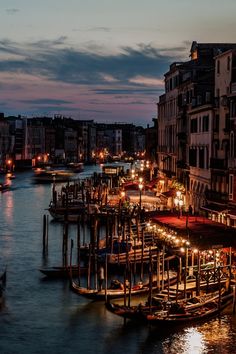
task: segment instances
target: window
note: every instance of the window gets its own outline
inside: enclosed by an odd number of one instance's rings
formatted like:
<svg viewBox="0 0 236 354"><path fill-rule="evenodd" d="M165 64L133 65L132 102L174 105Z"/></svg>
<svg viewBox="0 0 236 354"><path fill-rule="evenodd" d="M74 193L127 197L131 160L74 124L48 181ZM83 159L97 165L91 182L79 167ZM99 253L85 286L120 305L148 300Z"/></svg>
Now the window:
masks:
<svg viewBox="0 0 236 354"><path fill-rule="evenodd" d="M209 130L209 115L205 115L204 117L203 115L202 126L202 131L204 132L208 132Z"/></svg>
<svg viewBox="0 0 236 354"><path fill-rule="evenodd" d="M207 91L205 94L205 99L206 103L210 103L211 101L211 92Z"/></svg>
<svg viewBox="0 0 236 354"><path fill-rule="evenodd" d="M227 58L227 70L230 71L230 64L231 60L229 55Z"/></svg>
<svg viewBox="0 0 236 354"><path fill-rule="evenodd" d="M219 132L219 114L216 114L213 120L213 131L215 132Z"/></svg>
<svg viewBox="0 0 236 354"><path fill-rule="evenodd" d="M204 148L200 148L199 151L199 168L204 168Z"/></svg>
<svg viewBox="0 0 236 354"><path fill-rule="evenodd" d="M190 166L196 167L197 161L197 150L195 149L190 149L189 152L189 162Z"/></svg>
<svg viewBox="0 0 236 354"><path fill-rule="evenodd" d="M191 119L191 124L190 129L191 133L197 133L198 131L198 123L197 118L193 118L195 119Z"/></svg>
<svg viewBox="0 0 236 354"><path fill-rule="evenodd" d="M234 179L234 175L230 174L229 177L229 200L232 200L233 198L233 191Z"/></svg>
<svg viewBox="0 0 236 354"><path fill-rule="evenodd" d="M234 156L234 134L232 131L230 134L230 157L233 158Z"/></svg>
<svg viewBox="0 0 236 354"><path fill-rule="evenodd" d="M220 74L220 62L221 61L217 60L217 74Z"/></svg>
<svg viewBox="0 0 236 354"><path fill-rule="evenodd" d="M230 128L230 120L229 113L226 113L225 116L225 131L228 132L229 132Z"/></svg>

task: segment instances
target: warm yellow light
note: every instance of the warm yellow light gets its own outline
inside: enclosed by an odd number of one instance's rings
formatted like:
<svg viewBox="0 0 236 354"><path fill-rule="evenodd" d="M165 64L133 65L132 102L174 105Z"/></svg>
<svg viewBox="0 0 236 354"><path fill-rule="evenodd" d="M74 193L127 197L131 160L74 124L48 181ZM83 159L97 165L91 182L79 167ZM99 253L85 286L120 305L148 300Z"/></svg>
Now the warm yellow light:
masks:
<svg viewBox="0 0 236 354"><path fill-rule="evenodd" d="M174 200L174 204L177 205L178 205L179 201L176 197Z"/></svg>
<svg viewBox="0 0 236 354"><path fill-rule="evenodd" d="M140 192L143 188L143 184L140 183L139 186Z"/></svg>
<svg viewBox="0 0 236 354"><path fill-rule="evenodd" d="M181 192L179 191L176 192L177 198L180 198L181 194Z"/></svg>

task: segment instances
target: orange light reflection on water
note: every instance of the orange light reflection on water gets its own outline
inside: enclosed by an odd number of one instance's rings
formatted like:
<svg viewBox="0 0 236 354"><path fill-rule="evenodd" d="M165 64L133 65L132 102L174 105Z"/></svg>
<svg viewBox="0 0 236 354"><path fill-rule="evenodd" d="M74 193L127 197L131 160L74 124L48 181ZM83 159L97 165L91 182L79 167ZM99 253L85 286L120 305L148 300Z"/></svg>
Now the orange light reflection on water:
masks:
<svg viewBox="0 0 236 354"><path fill-rule="evenodd" d="M187 328L180 332L177 331L173 336L167 338L163 343L163 353L168 354L198 354L213 353L215 352L224 354L232 352L228 349L232 347L232 329L230 325L231 322L227 319L227 315L220 318L215 318L195 327L195 326Z"/></svg>
<svg viewBox="0 0 236 354"><path fill-rule="evenodd" d="M186 343L183 353L187 353L196 354L204 353L206 352L205 341L203 334L199 333L199 331L195 328L190 328L186 334Z"/></svg>
<svg viewBox="0 0 236 354"><path fill-rule="evenodd" d="M13 209L14 211L13 204L13 194L7 191L6 191L2 197L4 197L5 201L5 207L2 211L5 219L8 225L12 225L13 223Z"/></svg>

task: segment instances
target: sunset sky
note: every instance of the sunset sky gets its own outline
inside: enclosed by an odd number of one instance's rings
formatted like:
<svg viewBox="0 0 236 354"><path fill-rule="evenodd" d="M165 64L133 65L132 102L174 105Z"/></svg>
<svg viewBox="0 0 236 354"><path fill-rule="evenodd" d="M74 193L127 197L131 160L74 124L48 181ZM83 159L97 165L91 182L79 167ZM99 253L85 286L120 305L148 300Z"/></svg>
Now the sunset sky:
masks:
<svg viewBox="0 0 236 354"><path fill-rule="evenodd" d="M156 105L159 95L163 93L163 76L172 61L188 60L191 41L204 42L236 42L236 0L165 0L118 0L0 0L0 111L6 114L21 114L26 116L62 114L77 119L93 119L97 122L129 122L145 126L152 122L152 118L156 116Z"/></svg>

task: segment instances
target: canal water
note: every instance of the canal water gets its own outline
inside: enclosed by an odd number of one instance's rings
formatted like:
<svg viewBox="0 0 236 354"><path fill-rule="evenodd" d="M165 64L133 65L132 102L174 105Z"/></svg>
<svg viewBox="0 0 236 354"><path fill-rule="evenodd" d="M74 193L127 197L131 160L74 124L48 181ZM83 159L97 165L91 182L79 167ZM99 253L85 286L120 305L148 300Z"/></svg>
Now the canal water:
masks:
<svg viewBox="0 0 236 354"><path fill-rule="evenodd" d="M129 322L125 325L122 319L108 312L103 303L92 302L77 295L70 290L68 281L58 280L46 280L38 269L43 266L61 265L62 255L62 224L53 222L49 216L49 230L48 253L45 258L42 247L43 217L51 197L51 185L32 183L32 171L16 173L16 179L11 181L12 185L10 190L0 194L0 271L7 265L7 284L5 294L5 303L0 312L0 354L69 354L73 353L122 354L127 353L131 354L140 353L146 354L169 353L177 354L188 353L236 353L236 317L230 308L219 317L202 324L186 326L173 330L166 328L151 328L146 325L138 325ZM76 239L76 225L69 225L69 237ZM82 177L91 173L95 167L87 167Z"/></svg>

